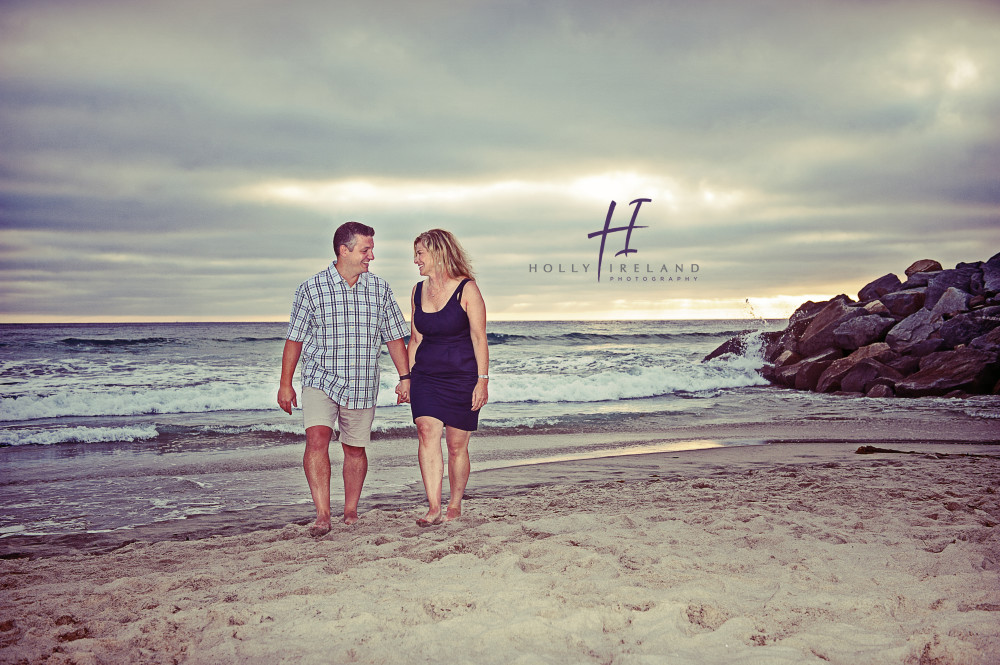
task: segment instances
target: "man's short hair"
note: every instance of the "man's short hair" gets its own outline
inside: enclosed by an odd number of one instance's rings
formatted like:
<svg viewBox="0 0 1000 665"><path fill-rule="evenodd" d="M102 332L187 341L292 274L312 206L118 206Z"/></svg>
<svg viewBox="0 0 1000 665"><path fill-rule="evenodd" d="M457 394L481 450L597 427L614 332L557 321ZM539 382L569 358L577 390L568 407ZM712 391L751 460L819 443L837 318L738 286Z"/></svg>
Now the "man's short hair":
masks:
<svg viewBox="0 0 1000 665"><path fill-rule="evenodd" d="M359 236L368 237L372 237L376 234L373 228L361 223L354 221L349 221L337 228L333 237L333 246L335 255L339 257L339 248L342 244L347 247L349 251L353 251Z"/></svg>

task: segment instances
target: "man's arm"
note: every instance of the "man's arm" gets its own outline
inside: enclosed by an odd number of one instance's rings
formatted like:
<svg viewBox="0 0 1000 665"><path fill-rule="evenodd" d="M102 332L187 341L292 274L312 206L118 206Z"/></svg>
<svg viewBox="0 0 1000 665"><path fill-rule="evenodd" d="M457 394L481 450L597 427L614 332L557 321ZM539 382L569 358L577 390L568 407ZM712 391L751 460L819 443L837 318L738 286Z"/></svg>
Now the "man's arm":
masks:
<svg viewBox="0 0 1000 665"><path fill-rule="evenodd" d="M392 361L397 371L400 376L405 376L409 374L409 360L406 345L403 339L401 338L387 342L387 348ZM400 381L396 389L397 399L397 404L404 403L409 401L409 394L410 380L407 378Z"/></svg>
<svg viewBox="0 0 1000 665"><path fill-rule="evenodd" d="M293 381L296 367L300 357L303 343L290 340L286 340L283 351L281 376L277 399L279 407L287 413L291 415L293 406L298 406L296 393L293 386Z"/></svg>

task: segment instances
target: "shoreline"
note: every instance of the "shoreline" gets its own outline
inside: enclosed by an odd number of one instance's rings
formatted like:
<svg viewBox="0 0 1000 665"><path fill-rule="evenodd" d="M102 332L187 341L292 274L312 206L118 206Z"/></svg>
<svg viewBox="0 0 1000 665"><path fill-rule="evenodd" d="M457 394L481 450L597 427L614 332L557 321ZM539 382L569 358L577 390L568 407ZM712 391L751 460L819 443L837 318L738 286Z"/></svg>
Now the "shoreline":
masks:
<svg viewBox="0 0 1000 665"><path fill-rule="evenodd" d="M544 439L548 445L538 445L540 450L552 449L552 442L563 439L629 447L563 455L540 457L477 470L474 463L466 499L471 502L481 497L496 498L529 496L532 490L545 484L598 482L606 474L635 480L652 467L668 473L672 464L691 473L715 473L719 464L739 464L753 460L755 464L782 464L788 462L785 456L797 446L808 445L820 447L810 454L827 459L827 448L836 458L863 445L896 448L961 447L953 453L991 450L993 445L1000 453L1000 438L996 438L988 422L978 429L943 427L932 437L926 435L926 422L911 431L902 430L898 419L886 422L885 427L870 423L860 435L839 422L833 437L820 437L821 430L829 432L831 423L746 424L682 427L663 432L639 432L518 435L517 439L530 445L531 439ZM310 525L315 517L304 486L304 500L298 504L264 505L248 509L196 515L111 531L36 535L11 535L0 539L0 559L35 558L77 554L105 554L137 542L188 541L298 525ZM426 501L418 478L404 488L391 492L366 494L362 496L361 516L372 510L418 510ZM486 435L510 440L512 435ZM334 503L339 498L334 477ZM885 436L891 430L897 435L892 438ZM377 467L369 473L378 476Z"/></svg>
<svg viewBox="0 0 1000 665"><path fill-rule="evenodd" d="M477 478L461 520L425 530L412 523L418 506L371 506L354 527L339 525L321 539L305 535L311 506L303 506L303 523L189 540L139 541L105 553L0 560L6 587L0 593L0 662L38 662L51 655L78 662L210 663L437 662L442 636L463 648L461 660L478 663L683 662L858 663L991 663L1000 658L1000 534L996 487L1000 485L1000 445L993 443L870 442L902 453L857 454L858 440L727 447L577 460L485 471Z"/></svg>

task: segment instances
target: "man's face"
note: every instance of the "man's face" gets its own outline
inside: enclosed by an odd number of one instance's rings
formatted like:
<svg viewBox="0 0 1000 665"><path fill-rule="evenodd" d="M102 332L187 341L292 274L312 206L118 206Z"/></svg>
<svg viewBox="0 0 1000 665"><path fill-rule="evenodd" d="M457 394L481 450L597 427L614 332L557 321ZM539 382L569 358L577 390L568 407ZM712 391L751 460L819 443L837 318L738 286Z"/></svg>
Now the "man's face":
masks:
<svg viewBox="0 0 1000 665"><path fill-rule="evenodd" d="M346 245L341 245L338 260L338 270L346 277L353 277L369 271L369 261L374 260L373 250L374 246L373 236L355 236L356 241L353 250L348 250Z"/></svg>

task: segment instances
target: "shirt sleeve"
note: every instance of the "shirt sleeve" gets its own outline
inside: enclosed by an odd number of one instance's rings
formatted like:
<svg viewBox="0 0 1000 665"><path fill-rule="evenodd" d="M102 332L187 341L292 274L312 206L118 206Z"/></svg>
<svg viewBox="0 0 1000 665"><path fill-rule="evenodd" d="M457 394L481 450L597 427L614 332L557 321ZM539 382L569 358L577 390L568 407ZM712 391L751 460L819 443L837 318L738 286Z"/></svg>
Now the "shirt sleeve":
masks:
<svg viewBox="0 0 1000 665"><path fill-rule="evenodd" d="M297 342L304 342L308 337L310 324L312 317L312 305L307 293L306 283L302 283L297 289L293 303L288 328L286 334L286 339Z"/></svg>
<svg viewBox="0 0 1000 665"><path fill-rule="evenodd" d="M386 284L386 294L380 322L380 332L383 343L405 338L409 333L409 326L406 322L390 287Z"/></svg>

